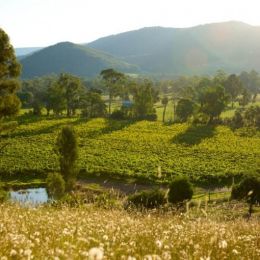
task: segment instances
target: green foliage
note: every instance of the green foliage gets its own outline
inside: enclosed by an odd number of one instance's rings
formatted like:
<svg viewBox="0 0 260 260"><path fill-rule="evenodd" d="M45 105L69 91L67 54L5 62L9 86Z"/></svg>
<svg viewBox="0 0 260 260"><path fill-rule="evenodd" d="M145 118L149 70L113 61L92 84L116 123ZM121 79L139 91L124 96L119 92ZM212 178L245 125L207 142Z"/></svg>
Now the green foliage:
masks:
<svg viewBox="0 0 260 260"><path fill-rule="evenodd" d="M259 176L247 175L249 176L245 176L245 177L239 184L235 185L232 189L231 198L240 200L245 199L250 203L255 204L260 202L260 178Z"/></svg>
<svg viewBox="0 0 260 260"><path fill-rule="evenodd" d="M106 69L101 71L100 74L104 82L108 92L109 96L109 103L108 107L109 111L109 116L111 113L111 105L112 99L120 94L122 90L122 87L120 83L124 80L125 76L124 74L115 70L111 68L110 69Z"/></svg>
<svg viewBox="0 0 260 260"><path fill-rule="evenodd" d="M206 87L200 94L199 101L201 105L200 110L200 112L204 113L205 115L209 116L209 122L212 122L214 118L218 118L225 107L227 99L224 88L220 86L216 86L218 87Z"/></svg>
<svg viewBox="0 0 260 260"><path fill-rule="evenodd" d="M167 202L165 192L164 192L161 190L152 190L150 191L143 191L129 196L128 199L128 206L135 205L133 206L144 208L155 208L159 207L163 205Z"/></svg>
<svg viewBox="0 0 260 260"><path fill-rule="evenodd" d="M104 117L106 114L106 105L102 98L101 94L98 92L94 90L90 90L83 96L81 96L81 100L80 101L81 105L80 106L82 109L82 115L85 117L91 118L100 117Z"/></svg>
<svg viewBox="0 0 260 260"><path fill-rule="evenodd" d="M183 203L183 202L191 199L193 195L193 189L191 184L187 178L188 177L175 177L172 181L169 186L169 190L168 197L169 202L173 203L174 204Z"/></svg>
<svg viewBox="0 0 260 260"><path fill-rule="evenodd" d="M111 114L111 119L119 120L123 120L126 119L126 115L127 116L124 112L123 110L114 110Z"/></svg>
<svg viewBox="0 0 260 260"><path fill-rule="evenodd" d="M59 173L49 173L46 180L47 190L48 193L51 198L58 199L62 198L65 192L65 182L61 174Z"/></svg>
<svg viewBox="0 0 260 260"><path fill-rule="evenodd" d="M244 126L251 127L260 128L260 106L256 106L252 105L253 106L250 106L244 110L236 110L235 113L234 117L232 119L231 123L232 127L236 128L240 128Z"/></svg>
<svg viewBox="0 0 260 260"><path fill-rule="evenodd" d="M75 114L77 108L79 108L80 101L80 97L83 93L84 89L83 83L82 83L81 79L73 75L66 73L65 73L60 74L56 87L61 90L59 91L60 95L60 98L62 103L63 103L65 99L65 103L66 101L67 116L70 116Z"/></svg>
<svg viewBox="0 0 260 260"><path fill-rule="evenodd" d="M224 85L225 87L226 93L230 96L232 104L232 108L233 108L233 104L238 95L242 92L243 88L242 82L241 81L239 77L234 74L231 74L227 79Z"/></svg>
<svg viewBox="0 0 260 260"><path fill-rule="evenodd" d="M173 172L179 175L189 176L192 182L197 181L208 175L225 176L238 176L245 172L255 173L259 167L260 151L260 145L259 130L255 130L250 136L244 136L233 131L227 126L176 124L164 124L160 122L115 120L101 118L97 119L84 120L77 118L39 118L22 116L19 120L20 124L9 137L10 144L5 148L5 153L1 154L0 172L2 177L15 176L27 176L29 171L40 177L45 172L59 172L59 162L53 154L53 148L56 138L62 127L69 124L73 126L78 136L78 146L79 158L77 162L78 168L84 170L88 174L121 177L131 177L149 180L157 180L157 169L160 164L162 171L162 177L160 181L167 182L171 180L171 173Z"/></svg>
<svg viewBox="0 0 260 260"><path fill-rule="evenodd" d="M193 114L194 108L194 104L191 100L185 99L180 99L177 104L176 110L176 114L180 122L186 122L189 117Z"/></svg>
<svg viewBox="0 0 260 260"><path fill-rule="evenodd" d="M60 170L66 184L66 190L68 190L72 189L75 180L77 176L76 163L76 161L78 157L78 149L77 138L75 132L72 127L68 126L64 126L66 127L63 127L60 133L57 138L55 149L56 152L59 157L60 166Z"/></svg>
<svg viewBox="0 0 260 260"><path fill-rule="evenodd" d="M144 80L143 82L138 84L133 90L133 99L134 103L133 107L134 115L137 118L144 119L147 115L151 114L155 114L154 105L155 103L158 99L158 93L153 87L152 82L148 81L149 80Z"/></svg>
<svg viewBox="0 0 260 260"><path fill-rule="evenodd" d="M9 193L2 188L0 184L0 203L1 203L5 202L8 198L9 197Z"/></svg>
<svg viewBox="0 0 260 260"><path fill-rule="evenodd" d="M0 121L4 117L12 116L18 113L20 106L20 101L15 92L19 89L20 85L16 78L18 78L20 74L21 67L16 58L12 45L10 44L8 35L0 28Z"/></svg>
<svg viewBox="0 0 260 260"><path fill-rule="evenodd" d="M232 127L235 128L239 128L243 126L244 125L244 121L243 116L241 112L241 111L236 110L234 115L232 119Z"/></svg>

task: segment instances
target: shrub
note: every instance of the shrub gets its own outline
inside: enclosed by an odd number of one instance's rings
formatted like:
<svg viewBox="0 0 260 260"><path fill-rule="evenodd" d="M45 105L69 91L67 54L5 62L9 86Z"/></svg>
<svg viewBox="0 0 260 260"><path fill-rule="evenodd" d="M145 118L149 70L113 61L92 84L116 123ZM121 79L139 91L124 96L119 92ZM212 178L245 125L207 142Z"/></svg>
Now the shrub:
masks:
<svg viewBox="0 0 260 260"><path fill-rule="evenodd" d="M191 184L187 178L185 177L180 177L182 176L174 178L169 187L168 199L169 201L170 202L175 204L182 203L186 200L190 200L192 198L193 194L193 189Z"/></svg>
<svg viewBox="0 0 260 260"><path fill-rule="evenodd" d="M155 113L152 113L148 114L141 116L138 117L139 120L142 120L155 121L157 120L157 114Z"/></svg>
<svg viewBox="0 0 260 260"><path fill-rule="evenodd" d="M116 110L112 112L110 116L112 119L118 120L122 120L126 119L126 115L125 114L122 110Z"/></svg>
<svg viewBox="0 0 260 260"><path fill-rule="evenodd" d="M2 188L1 186L0 189L0 203L1 203L7 200L8 198L9 193L3 189Z"/></svg>
<svg viewBox="0 0 260 260"><path fill-rule="evenodd" d="M143 191L129 196L128 199L128 204L132 205L131 204L136 206L137 207L152 208L156 208L166 203L166 199L165 194L162 190L153 190L151 191Z"/></svg>
<svg viewBox="0 0 260 260"><path fill-rule="evenodd" d="M71 126L64 126L58 136L56 142L55 151L56 153L59 157L60 167L61 173L65 181L66 186L66 190L69 191L71 190L75 182L78 173L75 168L76 168L76 161L78 157L78 145L77 138L76 134L74 130Z"/></svg>
<svg viewBox="0 0 260 260"><path fill-rule="evenodd" d="M47 191L50 197L54 198L55 199L59 199L64 196L65 190L65 182L61 174L57 173L49 173L46 180L47 187Z"/></svg>
<svg viewBox="0 0 260 260"><path fill-rule="evenodd" d="M232 119L232 127L235 128L239 128L243 127L244 123L244 121L241 111L237 110L236 110L234 115Z"/></svg>
<svg viewBox="0 0 260 260"><path fill-rule="evenodd" d="M241 200L243 199L247 199L248 201L249 202L254 204L260 202L260 177L255 176L251 175L252 176L247 176L237 185L236 185L232 188L231 197L233 199ZM249 194L249 193L251 193L250 197Z"/></svg>

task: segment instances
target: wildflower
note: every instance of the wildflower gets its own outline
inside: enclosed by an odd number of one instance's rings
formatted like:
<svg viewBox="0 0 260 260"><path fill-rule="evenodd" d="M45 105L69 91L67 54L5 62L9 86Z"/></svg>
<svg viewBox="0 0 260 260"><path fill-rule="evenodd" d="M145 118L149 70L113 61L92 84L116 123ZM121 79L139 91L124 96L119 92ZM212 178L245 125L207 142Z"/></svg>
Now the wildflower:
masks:
<svg viewBox="0 0 260 260"><path fill-rule="evenodd" d="M17 255L17 251L13 249L10 251L10 256L12 257Z"/></svg>
<svg viewBox="0 0 260 260"><path fill-rule="evenodd" d="M94 247L90 249L88 253L89 255L89 260L102 260L104 255L103 248L100 248Z"/></svg>
<svg viewBox="0 0 260 260"><path fill-rule="evenodd" d="M108 236L106 235L104 235L103 238L105 241L108 240Z"/></svg>
<svg viewBox="0 0 260 260"><path fill-rule="evenodd" d="M128 256L127 260L136 260L136 258L132 256Z"/></svg>
<svg viewBox="0 0 260 260"><path fill-rule="evenodd" d="M233 249L232 252L233 254L238 255L240 253L235 249Z"/></svg>
<svg viewBox="0 0 260 260"><path fill-rule="evenodd" d="M155 242L157 247L160 248L162 248L162 242L160 240L156 240L156 242Z"/></svg>
<svg viewBox="0 0 260 260"><path fill-rule="evenodd" d="M224 240L223 240L219 242L219 248L220 248L224 249L227 248L227 242Z"/></svg>
<svg viewBox="0 0 260 260"><path fill-rule="evenodd" d="M161 260L161 257L158 255L152 254L154 255L146 255L144 256L144 260Z"/></svg>

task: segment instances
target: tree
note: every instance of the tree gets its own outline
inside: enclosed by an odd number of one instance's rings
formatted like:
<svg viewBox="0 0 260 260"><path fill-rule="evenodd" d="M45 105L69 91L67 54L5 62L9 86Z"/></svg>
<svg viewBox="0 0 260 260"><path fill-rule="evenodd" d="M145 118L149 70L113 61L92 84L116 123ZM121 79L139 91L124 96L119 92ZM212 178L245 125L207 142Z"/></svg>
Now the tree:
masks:
<svg viewBox="0 0 260 260"><path fill-rule="evenodd" d="M100 74L105 83L105 85L108 91L109 97L109 106L108 104L109 115L111 115L111 105L113 97L114 97L120 94L120 85L119 85L125 77L123 73L118 72L112 69L105 69L107 70L102 70Z"/></svg>
<svg viewBox="0 0 260 260"><path fill-rule="evenodd" d="M169 187L168 199L169 201L170 202L175 204L182 203L187 200L189 200L192 198L193 194L193 189L191 184L187 178L185 177L179 176L174 178Z"/></svg>
<svg viewBox="0 0 260 260"><path fill-rule="evenodd" d="M207 122L211 123L212 122L214 118L218 118L224 109L226 105L227 97L224 88L220 86L215 86L217 87L208 87L204 89L199 98L200 104L201 104L200 111L209 117L209 121Z"/></svg>
<svg viewBox="0 0 260 260"><path fill-rule="evenodd" d="M241 93L241 98L239 100L239 104L244 107L245 106L250 102L251 98L251 96L249 92L246 88L244 88Z"/></svg>
<svg viewBox="0 0 260 260"><path fill-rule="evenodd" d="M102 117L106 115L106 105L102 98L101 94L100 92L93 89L90 89L87 93L86 92L82 98L81 97L81 102L82 114L87 117L92 118L98 117Z"/></svg>
<svg viewBox="0 0 260 260"><path fill-rule="evenodd" d="M18 113L20 106L20 101L16 94L17 90L20 88L20 84L17 79L20 74L21 67L16 58L12 45L10 44L8 35L0 28L0 121L4 117L12 116Z"/></svg>
<svg viewBox="0 0 260 260"><path fill-rule="evenodd" d="M259 203L260 201L260 178L256 176L246 176L239 184L234 186L231 193L231 198L241 200L245 199L249 205L249 217L250 217L253 211L253 205Z"/></svg>
<svg viewBox="0 0 260 260"><path fill-rule="evenodd" d="M62 175L65 181L66 185L66 190L71 190L77 176L76 165L76 161L78 157L78 147L77 138L75 133L72 127L68 126L64 126L66 127L63 127L57 138L56 142L55 151L59 158L61 175Z"/></svg>
<svg viewBox="0 0 260 260"><path fill-rule="evenodd" d="M64 95L60 97L66 100L67 117L75 114L76 110L79 106L80 102L80 97L84 90L84 87L82 82L81 79L73 75L66 73L62 73L59 78L57 84L57 88L61 88L60 94L61 93Z"/></svg>
<svg viewBox="0 0 260 260"><path fill-rule="evenodd" d="M49 173L46 179L47 192L51 198L57 199L61 198L64 194L65 190L65 182L61 174L59 173Z"/></svg>
<svg viewBox="0 0 260 260"><path fill-rule="evenodd" d="M51 84L47 90L48 100L47 105L46 107L47 111L53 110L53 111L55 115L59 115L67 108L67 104L65 95L65 91L64 87L59 84L57 83L59 82L53 82L55 83Z"/></svg>
<svg viewBox="0 0 260 260"><path fill-rule="evenodd" d="M155 90L151 82L147 80L144 80L144 81L136 85L135 89L133 91L133 99L134 103L133 108L135 117L142 119L146 117L148 115L155 114L154 104L158 101L158 91Z"/></svg>
<svg viewBox="0 0 260 260"><path fill-rule="evenodd" d="M177 118L182 122L186 122L189 117L193 114L194 107L194 103L191 100L187 99L180 99L177 104L176 111Z"/></svg>
<svg viewBox="0 0 260 260"><path fill-rule="evenodd" d="M260 91L260 78L257 72L253 70L249 73L244 71L242 72L241 73L239 77L243 85L252 96L253 94L253 103L255 100L257 95Z"/></svg>
<svg viewBox="0 0 260 260"><path fill-rule="evenodd" d="M260 106L253 106L253 105L249 107L245 110L244 116L245 122L246 120L246 125L250 126L254 126L259 128L260 126Z"/></svg>
<svg viewBox="0 0 260 260"><path fill-rule="evenodd" d="M165 122L165 115L168 102L169 101L167 96L164 96L161 102L162 102L163 106L164 106L163 115L163 122Z"/></svg>
<svg viewBox="0 0 260 260"><path fill-rule="evenodd" d="M234 102L237 97L241 92L243 88L242 82L241 81L239 77L234 74L231 74L227 79L225 83L225 88L227 95L228 93L231 99L232 109L234 106Z"/></svg>
<svg viewBox="0 0 260 260"><path fill-rule="evenodd" d="M10 44L8 35L0 28L0 132L9 130L9 125L12 130L15 124L5 124L1 122L4 117L9 117L17 114L19 110L20 106L20 101L16 94L17 90L19 89L20 85L19 81L16 79L20 76L21 67L16 58L12 45ZM8 144L0 144L0 152L4 147Z"/></svg>

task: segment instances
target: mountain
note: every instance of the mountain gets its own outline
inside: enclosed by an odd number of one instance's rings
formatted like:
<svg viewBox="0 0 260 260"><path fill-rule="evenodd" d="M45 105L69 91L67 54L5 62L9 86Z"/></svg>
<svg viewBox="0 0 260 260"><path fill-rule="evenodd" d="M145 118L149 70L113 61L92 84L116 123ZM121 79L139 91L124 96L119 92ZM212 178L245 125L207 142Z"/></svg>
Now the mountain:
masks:
<svg viewBox="0 0 260 260"><path fill-rule="evenodd" d="M20 60L23 68L22 73L22 78L31 78L37 76L41 76L53 73L57 74L63 72L68 72L79 76L86 77L90 77L95 76L100 73L100 71L106 68L113 68L120 71L125 72L135 72L138 70L137 66L132 65L100 50L96 50L92 48L80 45L75 44L70 42L63 42L52 46L42 49L31 54L27 56Z"/></svg>
<svg viewBox="0 0 260 260"><path fill-rule="evenodd" d="M150 27L101 38L93 42L87 44L86 46L104 51L122 59L129 63L138 65L143 72L148 73L175 74L175 75L186 74L210 74L214 73L219 69L223 69L230 73L253 69L260 70L260 27L253 26L240 22L231 21L229 22L209 24L188 28L174 28Z"/></svg>
<svg viewBox="0 0 260 260"><path fill-rule="evenodd" d="M24 57L28 55L33 53L34 52L39 50L43 48L41 47L27 47L23 48L15 48L15 53L18 58L21 56Z"/></svg>

